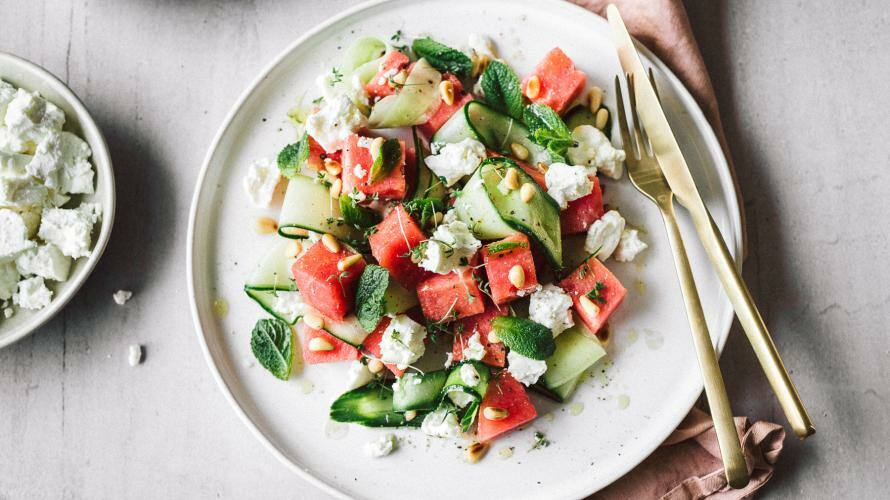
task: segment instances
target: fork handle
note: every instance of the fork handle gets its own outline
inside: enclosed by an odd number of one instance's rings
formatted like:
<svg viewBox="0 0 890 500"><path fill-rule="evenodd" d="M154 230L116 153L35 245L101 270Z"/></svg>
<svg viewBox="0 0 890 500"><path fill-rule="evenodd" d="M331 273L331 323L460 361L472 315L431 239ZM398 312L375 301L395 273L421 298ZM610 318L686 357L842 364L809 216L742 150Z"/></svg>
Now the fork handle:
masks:
<svg viewBox="0 0 890 500"><path fill-rule="evenodd" d="M742 488L750 481L746 462L742 452L739 437L733 419L733 414L701 304L697 289L674 210L672 196L668 195L658 200L670 243L698 360L704 384L704 389L711 412L728 483L733 488Z"/></svg>

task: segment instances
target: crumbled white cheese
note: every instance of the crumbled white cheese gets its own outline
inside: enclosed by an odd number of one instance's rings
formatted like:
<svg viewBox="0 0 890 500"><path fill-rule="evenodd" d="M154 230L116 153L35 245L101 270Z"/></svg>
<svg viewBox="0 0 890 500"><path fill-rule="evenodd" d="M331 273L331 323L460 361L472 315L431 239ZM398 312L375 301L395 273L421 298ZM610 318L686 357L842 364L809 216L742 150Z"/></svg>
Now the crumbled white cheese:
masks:
<svg viewBox="0 0 890 500"><path fill-rule="evenodd" d="M431 237L425 244L424 256L418 265L425 269L440 274L446 274L466 265L471 257L476 253L481 246L481 242L475 237L467 224L457 219L454 210L447 212L442 223L437 226Z"/></svg>
<svg viewBox="0 0 890 500"><path fill-rule="evenodd" d="M426 415L422 423L421 428L422 432L430 436L444 438L457 437L460 431L460 427L457 417L454 412L445 407L441 407L436 410Z"/></svg>
<svg viewBox="0 0 890 500"><path fill-rule="evenodd" d="M18 153L25 153L33 150L39 142L49 135L60 132L65 121L64 113L52 103L47 101L36 92L32 93L22 89L18 89L13 99L8 103L4 117L5 133L0 136L0 149Z"/></svg>
<svg viewBox="0 0 890 500"><path fill-rule="evenodd" d="M353 360L350 364L347 374L347 385L346 390L351 390L368 384L375 377L368 368L367 365L360 360Z"/></svg>
<svg viewBox="0 0 890 500"><path fill-rule="evenodd" d="M27 176L8 176L0 178L0 207L7 207L21 210L38 208L46 204L47 199L49 196L49 191L47 187L34 181L33 177Z"/></svg>
<svg viewBox="0 0 890 500"><path fill-rule="evenodd" d="M574 325L571 309L573 304L571 297L558 286L552 284L548 284L530 296L529 309L529 318L534 321L552 330L554 337Z"/></svg>
<svg viewBox="0 0 890 500"><path fill-rule="evenodd" d="M13 302L23 308L35 310L40 309L49 305L52 295L52 291L47 288L43 278L38 276L20 281L18 284L18 290L13 296Z"/></svg>
<svg viewBox="0 0 890 500"><path fill-rule="evenodd" d="M16 290L20 276L14 261L5 261L7 262L0 261L0 300L6 301L12 297Z"/></svg>
<svg viewBox="0 0 890 500"><path fill-rule="evenodd" d="M486 351L484 345L481 343L479 331L472 334L467 340L467 344L462 351L462 359L467 360L473 360L477 361L484 358Z"/></svg>
<svg viewBox="0 0 890 500"><path fill-rule="evenodd" d="M293 319L304 313L305 308L305 304L299 291L277 291L275 300L272 306L273 310L284 318Z"/></svg>
<svg viewBox="0 0 890 500"><path fill-rule="evenodd" d="M133 292L128 290L117 290L113 295L113 299L116 304L122 306L133 297Z"/></svg>
<svg viewBox="0 0 890 500"><path fill-rule="evenodd" d="M610 210L599 219L592 224L588 230L584 247L587 252L596 256L600 261L604 261L612 255L618 245L625 227L625 220L616 210Z"/></svg>
<svg viewBox="0 0 890 500"><path fill-rule="evenodd" d="M453 404L459 408L464 408L475 400L475 398L467 393L461 390L448 391L447 395L449 399Z"/></svg>
<svg viewBox="0 0 890 500"><path fill-rule="evenodd" d="M623 167L626 156L624 151L614 147L607 136L597 128L590 125L580 125L573 130L572 135L577 145L568 149L567 155L569 160L575 165L580 165L588 168L588 174L593 175L598 171L613 179L620 179L623 174Z"/></svg>
<svg viewBox="0 0 890 500"><path fill-rule="evenodd" d="M625 229L622 233L618 244L613 254L614 260L621 262L630 262L641 252L649 246L639 238L638 230L634 229Z"/></svg>
<svg viewBox="0 0 890 500"><path fill-rule="evenodd" d="M380 360L386 363L396 364L401 369L405 368L419 359L425 352L424 340L427 334L426 329L406 315L396 315L385 330L380 345Z"/></svg>
<svg viewBox="0 0 890 500"><path fill-rule="evenodd" d="M361 203L367 199L367 195L363 192L359 191L354 187L352 192L348 193L348 196L357 203Z"/></svg>
<svg viewBox="0 0 890 500"><path fill-rule="evenodd" d="M362 180L364 179L368 172L366 169L361 166L361 164L360 164L353 166L353 174L357 179Z"/></svg>
<svg viewBox="0 0 890 500"><path fill-rule="evenodd" d="M98 220L98 204L85 203L76 209L67 209L51 208L44 211L38 234L41 239L58 247L64 255L75 258L84 257L90 254L91 235L93 226Z"/></svg>
<svg viewBox="0 0 890 500"><path fill-rule="evenodd" d="M143 349L141 345L133 344L128 347L128 362L131 367L135 367L137 365L141 363L143 356Z"/></svg>
<svg viewBox="0 0 890 500"><path fill-rule="evenodd" d="M0 79L0 124L5 124L5 118L7 106L14 98L16 94L16 87Z"/></svg>
<svg viewBox="0 0 890 500"><path fill-rule="evenodd" d="M396 438L392 433L388 433L378 438L365 444L365 452L369 457L376 458L387 456L395 449L396 443Z"/></svg>
<svg viewBox="0 0 890 500"><path fill-rule="evenodd" d="M557 162L550 165L545 175L545 181L547 188L547 192L557 203L563 210L567 208L568 202L578 199L591 193L592 192L593 184L585 168L581 166L572 166Z"/></svg>
<svg viewBox="0 0 890 500"><path fill-rule="evenodd" d="M261 208L269 208L272 202L281 178L280 172L275 162L268 158L263 158L254 161L249 165L247 174L243 179L243 188L253 204Z"/></svg>
<svg viewBox="0 0 890 500"><path fill-rule="evenodd" d="M444 364L444 368L447 369L451 367L454 361L452 352L448 352L446 355L446 359ZM2 288L0 288L0 293L2 293ZM1 284L0 284L1 287L3 285ZM1 296L0 296L1 299L3 297Z"/></svg>
<svg viewBox="0 0 890 500"><path fill-rule="evenodd" d="M466 363L461 365L460 372L461 379L463 383L469 386L473 386L477 385L480 381L480 376L474 365L471 363Z"/></svg>
<svg viewBox="0 0 890 500"><path fill-rule="evenodd" d="M24 276L40 276L48 280L63 281L67 279L71 265L72 259L66 256L53 244L47 244L24 251L16 259L16 265L20 274Z"/></svg>
<svg viewBox="0 0 890 500"><path fill-rule="evenodd" d="M83 194L90 194L94 192L93 180L94 176L93 168L89 161L91 150L89 146L84 140L69 132L64 131L59 134L50 135L38 144L33 159L27 164L27 173L36 178L41 179L46 187L56 190L58 194L76 193Z"/></svg>
<svg viewBox="0 0 890 500"><path fill-rule="evenodd" d="M536 383L541 376L546 372L547 368L546 361L528 358L519 354L514 351L510 351L507 355L508 371L515 379L526 386L530 386Z"/></svg>
<svg viewBox="0 0 890 500"><path fill-rule="evenodd" d="M486 150L484 145L476 139L467 138L459 142L447 144L438 149L437 153L425 158L425 163L436 176L442 178L447 186L452 186L464 176L471 175L486 157Z"/></svg>
<svg viewBox="0 0 890 500"><path fill-rule="evenodd" d="M354 133L368 125L367 119L353 101L345 95L340 95L325 100L322 107L317 111L306 118L306 132L320 144L325 151L332 152L342 148L344 140Z"/></svg>
<svg viewBox="0 0 890 500"><path fill-rule="evenodd" d="M8 209L0 209L0 261L4 261L14 259L20 252L36 246L35 242L29 240L29 232L27 227L25 221L20 214Z"/></svg>

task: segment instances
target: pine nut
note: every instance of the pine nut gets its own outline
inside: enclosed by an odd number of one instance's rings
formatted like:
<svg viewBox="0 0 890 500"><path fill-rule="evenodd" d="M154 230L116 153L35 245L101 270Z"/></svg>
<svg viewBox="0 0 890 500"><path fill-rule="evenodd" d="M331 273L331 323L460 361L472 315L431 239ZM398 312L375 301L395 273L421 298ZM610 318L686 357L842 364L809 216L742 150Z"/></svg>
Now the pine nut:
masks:
<svg viewBox="0 0 890 500"><path fill-rule="evenodd" d="M330 351L334 349L334 347L327 339L320 337L315 337L310 340L309 345L309 349L313 352L326 351Z"/></svg>
<svg viewBox="0 0 890 500"><path fill-rule="evenodd" d="M511 143L511 149L515 157L520 160L526 160L529 156L529 151L526 147L521 144L517 143Z"/></svg>
<svg viewBox="0 0 890 500"><path fill-rule="evenodd" d="M455 96L454 91L454 87L453 83L449 80L442 80L439 85L439 92L441 96L444 103L449 106L454 104L454 100Z"/></svg>
<svg viewBox="0 0 890 500"><path fill-rule="evenodd" d="M282 235L296 237L308 237L308 232L306 229L295 227L284 227L279 229Z"/></svg>
<svg viewBox="0 0 890 500"><path fill-rule="evenodd" d="M503 408L493 407L486 407L483 411L483 415L485 419L492 420L501 420L507 418L509 415L509 411Z"/></svg>
<svg viewBox="0 0 890 500"><path fill-rule="evenodd" d="M256 232L260 234L268 234L276 232L278 230L278 226L277 221L268 217L261 217L256 220Z"/></svg>
<svg viewBox="0 0 890 500"><path fill-rule="evenodd" d="M529 99L533 100L540 95L541 88L541 84L540 79L537 75L532 75L529 79L526 85L526 95Z"/></svg>
<svg viewBox="0 0 890 500"><path fill-rule="evenodd" d="M510 282L515 288L520 289L525 285L526 278L524 268L520 265L515 265L511 267L508 273L508 278Z"/></svg>
<svg viewBox="0 0 890 500"><path fill-rule="evenodd" d="M444 214L441 212L435 212L432 219L435 225L441 224L444 219Z"/></svg>
<svg viewBox="0 0 890 500"><path fill-rule="evenodd" d="M301 254L303 250L303 246L301 242L294 240L290 240L287 244L285 248L285 257L291 259L297 258Z"/></svg>
<svg viewBox="0 0 890 500"><path fill-rule="evenodd" d="M491 330L488 334L487 338L489 343L500 343L501 341L500 337L497 334L495 330Z"/></svg>
<svg viewBox="0 0 890 500"><path fill-rule="evenodd" d="M319 316L310 313L306 313L303 317L303 322L308 326L316 330L320 330L324 328L324 319Z"/></svg>
<svg viewBox="0 0 890 500"><path fill-rule="evenodd" d="M470 463L476 463L484 457L487 452L489 448L489 444L485 443L474 442L467 447L467 461Z"/></svg>
<svg viewBox="0 0 890 500"><path fill-rule="evenodd" d="M407 71L402 70L397 73L391 78L390 86L404 85L407 79L408 75Z"/></svg>
<svg viewBox="0 0 890 500"><path fill-rule="evenodd" d="M339 176L342 171L342 167L340 163L335 160L328 158L324 159L324 166L327 173L333 176Z"/></svg>
<svg viewBox="0 0 890 500"><path fill-rule="evenodd" d="M507 170L504 178L504 182L507 188L511 190L519 189L520 185L518 170L512 167Z"/></svg>
<svg viewBox="0 0 890 500"><path fill-rule="evenodd" d="M335 199L339 199L342 189L343 185L342 184L342 180L338 178L334 180L331 184L330 190L329 192L331 197Z"/></svg>
<svg viewBox="0 0 890 500"><path fill-rule="evenodd" d="M480 75L487 67L490 61L489 56L485 55L476 55L475 50L471 59L473 64L472 68L471 75L474 78Z"/></svg>
<svg viewBox="0 0 890 500"><path fill-rule="evenodd" d="M330 252L334 253L338 253L341 247L339 242L334 236L329 233L325 233L321 238L322 243Z"/></svg>
<svg viewBox="0 0 890 500"><path fill-rule="evenodd" d="M594 114L598 113L598 110L601 108L603 99L603 90L599 87L595 86L590 89L589 94L589 110Z"/></svg>
<svg viewBox="0 0 890 500"><path fill-rule="evenodd" d="M535 165L536 170L542 174L546 174L549 168L545 163L541 162L540 162Z"/></svg>
<svg viewBox="0 0 890 500"><path fill-rule="evenodd" d="M579 299L580 305L585 314L595 317L599 314L600 308L586 295L582 295Z"/></svg>
<svg viewBox="0 0 890 500"><path fill-rule="evenodd" d="M609 117L609 111L605 108L600 108L596 113L595 126L597 129L604 130L608 121Z"/></svg>
<svg viewBox="0 0 890 500"><path fill-rule="evenodd" d="M362 261L363 257L359 254L354 254L343 258L338 261L337 266L339 271L343 272L350 268L354 265L361 261Z"/></svg>
<svg viewBox="0 0 890 500"><path fill-rule="evenodd" d="M371 359L367 364L368 369L371 373L376 374L380 372L385 368L384 364L380 360L376 359Z"/></svg>
<svg viewBox="0 0 890 500"><path fill-rule="evenodd" d="M536 192L535 186L527 182L522 185L520 189L520 196L521 200L525 203L529 203L535 196Z"/></svg>
<svg viewBox="0 0 890 500"><path fill-rule="evenodd" d="M404 417L406 421L411 421L417 416L417 412L414 410L409 410L404 413Z"/></svg>

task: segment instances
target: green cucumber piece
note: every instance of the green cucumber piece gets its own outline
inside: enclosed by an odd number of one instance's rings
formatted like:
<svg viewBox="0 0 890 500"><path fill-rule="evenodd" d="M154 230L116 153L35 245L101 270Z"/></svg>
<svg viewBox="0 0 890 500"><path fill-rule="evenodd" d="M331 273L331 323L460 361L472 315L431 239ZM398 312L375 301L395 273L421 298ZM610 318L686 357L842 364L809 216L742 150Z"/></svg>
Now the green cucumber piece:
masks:
<svg viewBox="0 0 890 500"><path fill-rule="evenodd" d="M393 409L397 412L404 412L410 410L434 410L438 405L441 395L441 391L449 374L445 369L422 374L412 373L405 374L394 388L393 401Z"/></svg>
<svg viewBox="0 0 890 500"><path fill-rule="evenodd" d="M298 313L291 316L282 311L277 310L275 307L279 293L294 293L294 292L274 290L275 289L252 289L245 287L245 292L249 297L255 301L267 312L274 317L279 319L291 325L295 324L301 315Z"/></svg>
<svg viewBox="0 0 890 500"><path fill-rule="evenodd" d="M297 287L291 272L291 267L293 260L286 257L285 252L288 240L280 240L264 255L256 269L250 276L245 284L245 290L271 290L296 291Z"/></svg>
<svg viewBox="0 0 890 500"><path fill-rule="evenodd" d="M479 140L479 138L470 126L467 120L466 110L469 103L462 107L449 118L436 132L431 139L431 142L444 144L451 143L456 143L468 138Z"/></svg>
<svg viewBox="0 0 890 500"><path fill-rule="evenodd" d="M573 131L577 127L583 125L596 126L596 115L590 111L587 106L580 105L571 109L565 117L565 122L568 128ZM612 117L611 111L609 113L609 117L603 130L606 135L610 136ZM609 112L608 108L601 105L601 109L605 108Z"/></svg>
<svg viewBox="0 0 890 500"><path fill-rule="evenodd" d="M544 326L529 319L512 316L502 316L492 319L491 324L492 329L507 347L519 354L532 359L544 360L553 355L556 345L551 330Z"/></svg>
<svg viewBox="0 0 890 500"><path fill-rule="evenodd" d="M418 305L419 301L416 292L407 289L391 278L384 296L384 313L388 315L393 315L403 313Z"/></svg>
<svg viewBox="0 0 890 500"><path fill-rule="evenodd" d="M415 63L400 92L383 98L374 105L369 116L369 127L373 129L403 127L422 124L426 121L428 112L441 98L437 88L443 76L425 60L421 58Z"/></svg>
<svg viewBox="0 0 890 500"><path fill-rule="evenodd" d="M455 365L450 371L442 389L441 398L446 398L450 392L460 392L469 396L472 400L477 402L483 399L487 390L490 377L490 370L487 365L477 361L467 361ZM479 375L480 379L478 383L474 385L467 385L463 380L460 373L460 368L465 364L471 364L476 370Z"/></svg>
<svg viewBox="0 0 890 500"><path fill-rule="evenodd" d="M559 386L553 387L547 387L542 380L535 384L531 388L558 402L565 402L576 391L578 387L587 375L587 372L583 372L575 378Z"/></svg>
<svg viewBox="0 0 890 500"><path fill-rule="evenodd" d="M511 145L517 143L525 147L530 153L527 162L533 165L540 163L548 164L552 163L550 156L544 148L529 139L530 132L522 122L502 113L479 101L471 101L465 106L464 111L466 121L477 137L487 148L506 155L512 154Z"/></svg>
<svg viewBox="0 0 890 500"><path fill-rule="evenodd" d="M587 335L587 331L584 325L579 322L556 337L554 354L547 359L547 370L542 378L543 384L549 388L555 388L572 381L606 355L605 351L599 341Z"/></svg>
<svg viewBox="0 0 890 500"><path fill-rule="evenodd" d="M481 166L469 179L457 197L454 207L457 218L466 223L477 237L484 240L501 239L516 232L513 228L505 222L491 200L483 184Z"/></svg>
<svg viewBox="0 0 890 500"><path fill-rule="evenodd" d="M291 230L296 229L307 230L318 233L331 233L339 239L349 241L357 241L361 236L361 232L343 222L339 204L335 199L331 198L329 188L312 178L300 175L289 180L279 219L279 234L284 237L294 239L306 237Z"/></svg>
<svg viewBox="0 0 890 500"><path fill-rule="evenodd" d="M347 48L344 56L342 72L345 74L354 72L358 68L368 63L368 62L377 60L383 56L386 51L386 46L384 42L374 37L364 37L356 40Z"/></svg>
<svg viewBox="0 0 890 500"><path fill-rule="evenodd" d="M340 321L335 321L326 318L324 322L324 330L339 339L355 347L360 346L368 334L360 325L355 315L350 315Z"/></svg>
<svg viewBox="0 0 890 500"><path fill-rule="evenodd" d="M373 383L345 393L333 402L330 409L330 418L336 422L355 423L370 427L398 427L407 426L418 427L422 422L423 418L417 417L409 421L405 419L404 415L395 411L393 407L393 392L390 388Z"/></svg>

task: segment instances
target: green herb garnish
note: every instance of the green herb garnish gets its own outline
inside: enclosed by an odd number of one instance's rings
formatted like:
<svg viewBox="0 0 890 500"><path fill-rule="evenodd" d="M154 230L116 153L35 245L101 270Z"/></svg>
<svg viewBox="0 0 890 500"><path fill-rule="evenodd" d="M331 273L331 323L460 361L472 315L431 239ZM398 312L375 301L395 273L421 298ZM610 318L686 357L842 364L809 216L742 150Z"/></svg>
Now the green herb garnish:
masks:
<svg viewBox="0 0 890 500"><path fill-rule="evenodd" d="M277 157L277 165L283 176L287 178L293 178L300 173L302 166L308 159L310 146L309 147L308 135L304 133L303 137L297 142L286 146L280 151Z"/></svg>
<svg viewBox="0 0 890 500"><path fill-rule="evenodd" d="M495 60L490 62L482 75L480 83L484 93L485 101L494 108L505 113L518 120L523 120L523 100L520 80L510 67L500 61Z"/></svg>
<svg viewBox="0 0 890 500"><path fill-rule="evenodd" d="M388 271L380 266L372 264L366 267L359 280L356 297L356 315L360 325L368 332L372 332L376 328L384 314L385 306L385 294L389 284L390 276Z"/></svg>
<svg viewBox="0 0 890 500"><path fill-rule="evenodd" d="M534 432L535 443L529 451L540 449L542 449L549 446L551 443L542 432L538 431Z"/></svg>
<svg viewBox="0 0 890 500"><path fill-rule="evenodd" d="M546 149L554 162L564 162L568 148L574 146L575 142L568 127L554 110L548 106L540 104L531 104L524 109L523 119L530 131L530 139Z"/></svg>
<svg viewBox="0 0 890 500"><path fill-rule="evenodd" d="M380 152L374 160L370 170L369 183L372 183L384 177L401 162L402 156L402 148L400 142L396 139L388 139L383 142Z"/></svg>
<svg viewBox="0 0 890 500"><path fill-rule="evenodd" d="M291 371L293 356L293 333L287 323L279 319L260 319L252 330L250 343L252 352L259 363L276 377L282 380L288 380Z"/></svg>
<svg viewBox="0 0 890 500"><path fill-rule="evenodd" d="M425 227L428 222L433 218L436 212L441 212L444 208L444 204L440 199L432 198L417 198L408 202L403 205L406 210L417 222L421 227Z"/></svg>
<svg viewBox="0 0 890 500"><path fill-rule="evenodd" d="M345 223L358 229L365 229L374 226L380 221L380 217L378 213L368 208L359 205L354 198L345 194L340 196L339 201L340 210Z"/></svg>
<svg viewBox="0 0 890 500"><path fill-rule="evenodd" d="M588 298L601 304L605 304L606 300L601 293L606 287L603 281L597 281L593 289L586 294Z"/></svg>
<svg viewBox="0 0 890 500"><path fill-rule="evenodd" d="M420 57L425 58L431 66L442 72L449 72L460 78L468 77L472 71L472 62L468 56L457 50L435 41L428 37L414 40L412 47L413 51Z"/></svg>

